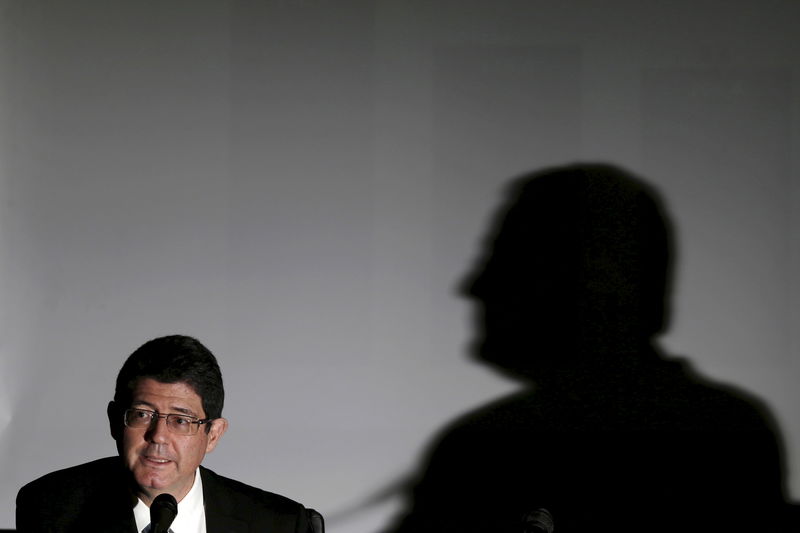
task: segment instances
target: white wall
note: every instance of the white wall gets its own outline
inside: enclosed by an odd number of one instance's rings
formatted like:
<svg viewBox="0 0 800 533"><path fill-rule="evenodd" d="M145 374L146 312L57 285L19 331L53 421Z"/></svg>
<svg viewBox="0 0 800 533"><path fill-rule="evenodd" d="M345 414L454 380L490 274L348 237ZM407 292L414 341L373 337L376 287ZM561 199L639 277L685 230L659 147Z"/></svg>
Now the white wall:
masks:
<svg viewBox="0 0 800 533"><path fill-rule="evenodd" d="M0 4L0 466L0 527L13 527L14 497L21 484L49 471L114 453L103 413L124 357L148 338L174 332L198 335L218 356L225 376L231 429L206 464L223 474L293 497L325 513L331 533L374 533L400 505L396 498L350 512L411 468L434 431L451 417L515 387L467 359L471 310L453 288L472 263L505 183L522 173L556 163L589 160L613 161L651 180L663 193L678 226L680 252L674 326L664 342L670 351L688 356L707 374L758 393L773 407L787 442L790 494L800 499L800 446L798 337L798 195L800 92L800 4L789 0L635 2L277 0L270 2L206 2L6 0Z"/></svg>

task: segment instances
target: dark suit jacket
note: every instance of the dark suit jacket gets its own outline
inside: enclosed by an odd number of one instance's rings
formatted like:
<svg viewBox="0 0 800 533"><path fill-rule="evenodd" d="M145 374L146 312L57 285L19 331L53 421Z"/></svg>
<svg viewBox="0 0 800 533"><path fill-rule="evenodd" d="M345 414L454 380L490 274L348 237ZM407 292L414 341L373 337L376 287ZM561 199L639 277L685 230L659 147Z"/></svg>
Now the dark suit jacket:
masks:
<svg viewBox="0 0 800 533"><path fill-rule="evenodd" d="M97 531L113 533L137 533L132 509L137 500L129 489L127 471L118 457L109 457L48 474L24 486L17 495L17 530L22 533ZM302 505L282 496L255 488L219 475L208 469L200 467L203 489L207 531L211 533L241 533L259 531L274 533L306 533L310 531L306 511Z"/></svg>

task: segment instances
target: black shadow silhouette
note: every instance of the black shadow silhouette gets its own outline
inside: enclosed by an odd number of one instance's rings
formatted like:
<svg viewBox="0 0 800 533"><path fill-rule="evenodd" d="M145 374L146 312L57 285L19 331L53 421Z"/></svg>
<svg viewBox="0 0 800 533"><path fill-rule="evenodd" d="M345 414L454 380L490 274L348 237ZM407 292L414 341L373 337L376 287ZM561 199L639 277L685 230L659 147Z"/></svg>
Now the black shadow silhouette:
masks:
<svg viewBox="0 0 800 533"><path fill-rule="evenodd" d="M667 327L671 275L672 231L657 193L640 179L612 165L578 164L536 172L518 181L512 189L510 207L502 213L486 259L464 288L480 310L475 354L479 359L528 385L522 391L464 415L445 428L432 447L411 493L408 510L390 530L394 533L521 533L525 514L543 507L552 514L556 533L591 532L756 532L783 531L786 513L781 443L766 405L744 391L700 377L686 361L661 355L652 340Z"/></svg>

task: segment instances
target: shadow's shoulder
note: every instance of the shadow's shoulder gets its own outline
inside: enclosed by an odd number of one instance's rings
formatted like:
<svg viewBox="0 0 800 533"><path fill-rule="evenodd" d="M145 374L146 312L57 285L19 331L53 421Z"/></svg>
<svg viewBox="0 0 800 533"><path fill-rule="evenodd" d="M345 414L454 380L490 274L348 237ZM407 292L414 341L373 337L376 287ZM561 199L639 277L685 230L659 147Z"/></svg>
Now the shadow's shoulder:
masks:
<svg viewBox="0 0 800 533"><path fill-rule="evenodd" d="M665 362L665 368L656 384L656 398L667 409L684 415L683 419L687 429L706 430L768 431L778 435L778 426L771 409L765 400L754 393L731 383L712 379L704 375L685 359L676 358ZM684 414L690 413L691 417Z"/></svg>

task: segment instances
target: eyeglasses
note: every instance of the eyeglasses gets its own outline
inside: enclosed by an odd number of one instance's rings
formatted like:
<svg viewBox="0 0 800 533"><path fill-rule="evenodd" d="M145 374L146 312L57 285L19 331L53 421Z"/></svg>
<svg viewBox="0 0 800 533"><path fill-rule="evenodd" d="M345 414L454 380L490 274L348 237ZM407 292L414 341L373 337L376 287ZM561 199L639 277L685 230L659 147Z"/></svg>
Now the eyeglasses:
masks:
<svg viewBox="0 0 800 533"><path fill-rule="evenodd" d="M200 419L194 416L175 414L162 414L149 410L135 408L131 408L124 411L124 423L126 427L137 429L148 428L160 418L165 418L167 427L171 432L181 435L193 435L198 432L200 425L210 423L213 419Z"/></svg>

